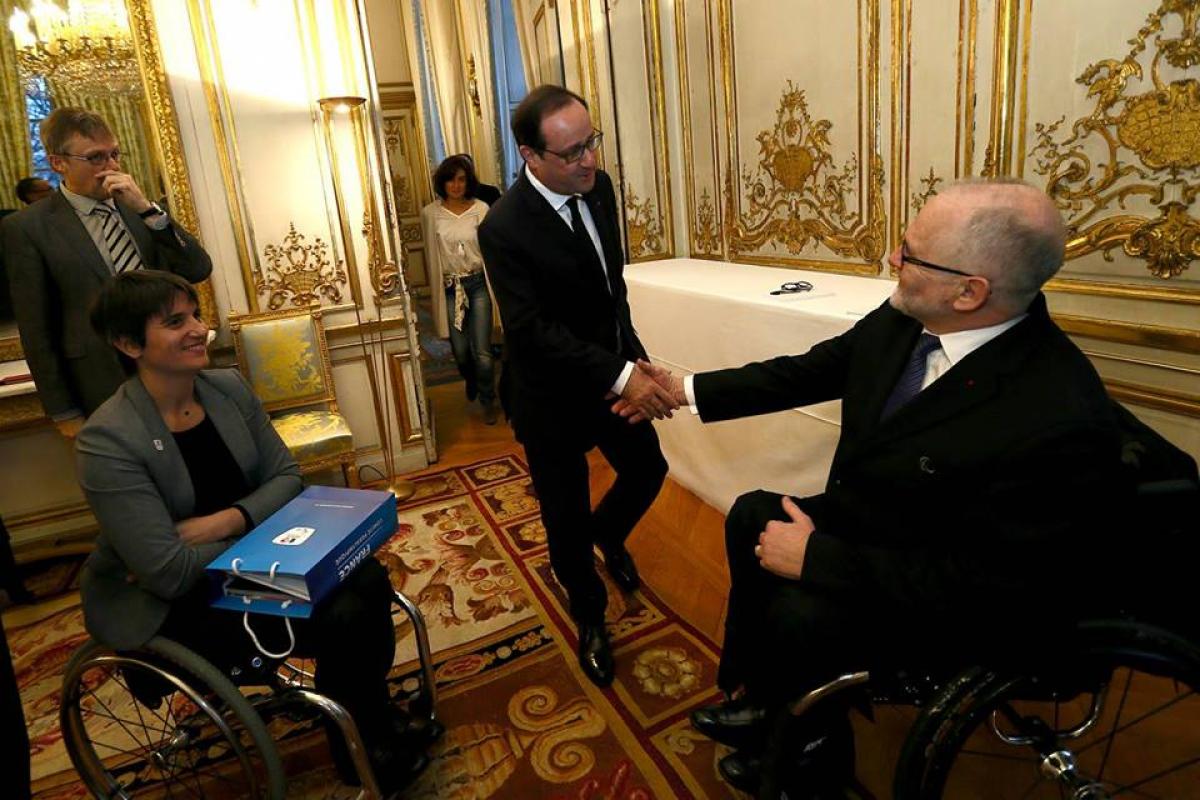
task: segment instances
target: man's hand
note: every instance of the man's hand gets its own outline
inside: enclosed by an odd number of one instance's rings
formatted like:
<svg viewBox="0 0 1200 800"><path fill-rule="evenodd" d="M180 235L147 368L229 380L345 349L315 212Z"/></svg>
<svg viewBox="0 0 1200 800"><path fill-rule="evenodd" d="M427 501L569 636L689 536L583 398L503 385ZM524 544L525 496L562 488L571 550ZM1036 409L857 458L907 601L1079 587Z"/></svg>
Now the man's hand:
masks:
<svg viewBox="0 0 1200 800"><path fill-rule="evenodd" d="M98 173L103 179L103 185L109 197L122 204L139 214L149 209L151 205L133 179L129 174L114 170Z"/></svg>
<svg viewBox="0 0 1200 800"><path fill-rule="evenodd" d="M53 422L59 432L69 441L73 441L78 435L86 420L81 416L77 416L66 419Z"/></svg>
<svg viewBox="0 0 1200 800"><path fill-rule="evenodd" d="M790 518L792 522L770 521L759 537L759 543L755 548L755 553L763 568L781 577L792 579L800 579L808 541L815 527L810 517L800 510L791 497L783 497L782 506L785 512Z"/></svg>
<svg viewBox="0 0 1200 800"><path fill-rule="evenodd" d="M639 361L638 366L633 369L619 399L613 406L613 412L629 419L631 423L651 419L670 418L679 405L669 391L665 389L640 366L643 362Z"/></svg>
<svg viewBox="0 0 1200 800"><path fill-rule="evenodd" d="M245 520L240 511L235 508L229 508L209 515L188 518L176 523L175 528L180 538L184 543L193 545L202 543L219 541L245 532Z"/></svg>
<svg viewBox="0 0 1200 800"><path fill-rule="evenodd" d="M633 377L640 375L651 379L670 399L670 409L674 410L688 403L682 379L673 375L670 370L645 360L638 360L629 381L633 383ZM627 419L631 424L654 418L638 406L623 396L612 407L613 412ZM668 411L665 416L669 418L673 415Z"/></svg>

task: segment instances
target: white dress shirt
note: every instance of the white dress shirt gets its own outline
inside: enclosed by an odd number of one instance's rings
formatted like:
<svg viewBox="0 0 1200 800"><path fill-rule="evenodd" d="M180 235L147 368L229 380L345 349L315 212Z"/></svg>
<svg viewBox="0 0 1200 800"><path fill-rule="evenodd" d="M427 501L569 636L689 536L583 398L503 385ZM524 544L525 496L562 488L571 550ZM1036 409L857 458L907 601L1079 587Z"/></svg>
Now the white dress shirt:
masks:
<svg viewBox="0 0 1200 800"><path fill-rule="evenodd" d="M561 194L550 189L537 179L531 170L526 168L525 173L532 186L543 196L571 231L571 215L568 203L573 195ZM607 265L601 241L589 208L586 202L579 202L577 206L585 228L599 257L599 260L605 275L605 285L609 286ZM634 368L633 362L628 362L610 389L614 394L621 395ZM619 338L619 326L617 332Z"/></svg>

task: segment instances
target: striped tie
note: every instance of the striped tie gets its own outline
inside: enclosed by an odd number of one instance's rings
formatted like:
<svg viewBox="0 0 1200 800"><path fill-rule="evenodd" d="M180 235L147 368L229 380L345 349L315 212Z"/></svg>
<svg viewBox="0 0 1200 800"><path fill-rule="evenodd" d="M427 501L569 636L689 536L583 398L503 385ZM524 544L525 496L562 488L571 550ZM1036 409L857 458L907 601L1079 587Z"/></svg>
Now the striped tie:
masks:
<svg viewBox="0 0 1200 800"><path fill-rule="evenodd" d="M913 399L920 392L926 372L928 356L934 351L942 348L938 336L922 332L911 356L887 401L880 418L886 419Z"/></svg>
<svg viewBox="0 0 1200 800"><path fill-rule="evenodd" d="M144 267L130 234L120 220L119 214L105 203L97 203L91 213L100 215L103 219L103 235L111 255L113 271L118 274L128 270L136 270Z"/></svg>

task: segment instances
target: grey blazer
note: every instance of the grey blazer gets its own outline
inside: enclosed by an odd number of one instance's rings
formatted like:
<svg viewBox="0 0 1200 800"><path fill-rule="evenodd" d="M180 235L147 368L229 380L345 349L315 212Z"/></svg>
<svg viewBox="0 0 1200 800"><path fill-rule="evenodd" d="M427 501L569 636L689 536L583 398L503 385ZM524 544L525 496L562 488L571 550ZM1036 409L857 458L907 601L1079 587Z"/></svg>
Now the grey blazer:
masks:
<svg viewBox="0 0 1200 800"><path fill-rule="evenodd" d="M190 591L204 575L204 567L234 540L192 545L180 541L174 524L193 515L195 500L192 480L173 437L141 381L134 376L91 416L76 440L77 463L81 486L100 525L96 548L84 566L82 592L85 626L94 639L115 648L133 648L150 640L165 620L171 601ZM301 491L300 471L245 379L235 369L205 370L197 376L195 393L254 490L238 502L257 525Z"/></svg>
<svg viewBox="0 0 1200 800"><path fill-rule="evenodd" d="M4 258L22 346L43 407L51 417L76 409L89 416L126 379L112 348L92 331L88 317L91 302L112 274L73 207L59 191L2 221ZM146 267L174 272L195 284L211 275L212 261L195 238L172 222L162 231L152 230L128 208L117 205Z"/></svg>

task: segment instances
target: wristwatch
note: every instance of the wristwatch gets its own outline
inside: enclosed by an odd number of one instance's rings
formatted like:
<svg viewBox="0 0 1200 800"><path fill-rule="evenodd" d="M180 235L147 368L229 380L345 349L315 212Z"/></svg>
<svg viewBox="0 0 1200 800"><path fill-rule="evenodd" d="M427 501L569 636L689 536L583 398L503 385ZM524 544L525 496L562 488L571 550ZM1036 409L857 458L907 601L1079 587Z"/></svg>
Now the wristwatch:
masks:
<svg viewBox="0 0 1200 800"><path fill-rule="evenodd" d="M165 213L162 208L155 203L151 203L149 207L138 215L140 218L145 219Z"/></svg>

